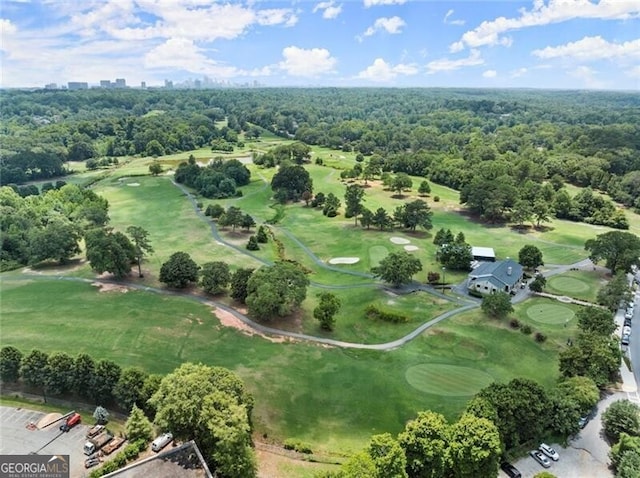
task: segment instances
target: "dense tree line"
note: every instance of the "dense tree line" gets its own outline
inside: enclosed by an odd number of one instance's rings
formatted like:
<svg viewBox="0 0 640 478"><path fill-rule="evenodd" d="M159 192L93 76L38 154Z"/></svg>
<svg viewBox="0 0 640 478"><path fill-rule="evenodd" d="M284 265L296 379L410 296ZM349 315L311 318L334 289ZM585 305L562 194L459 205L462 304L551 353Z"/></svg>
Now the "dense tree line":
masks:
<svg viewBox="0 0 640 478"><path fill-rule="evenodd" d="M608 193L613 199L631 207L640 207L640 132L637 95L611 92L532 92L437 89L280 89L181 91L86 91L82 92L2 91L3 101L0 164L2 181L15 182L61 174L66 160L82 161L98 157L137 154L158 155L194 149L210 144L234 145L242 133L253 139L264 129L283 137L296 139L300 142L256 157L268 166L287 159L298 163L307 159L309 145L318 145L373 157L382 170L427 177L436 182L460 189L470 209L490 220L519 220L533 207L540 220L550 214L624 228L624 220L613 215L609 205L597 208L598 214L579 205L560 212L540 210L539 197L525 194L509 195L510 188L524 186L526 181L539 185L552 179L557 193L562 181ZM492 186L485 197L476 197L480 187Z"/></svg>

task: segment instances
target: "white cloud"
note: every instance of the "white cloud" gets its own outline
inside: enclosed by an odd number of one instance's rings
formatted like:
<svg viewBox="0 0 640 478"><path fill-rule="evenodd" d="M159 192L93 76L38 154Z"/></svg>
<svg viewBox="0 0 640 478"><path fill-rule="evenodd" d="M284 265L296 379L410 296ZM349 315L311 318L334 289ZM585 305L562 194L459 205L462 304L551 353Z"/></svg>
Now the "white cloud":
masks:
<svg viewBox="0 0 640 478"><path fill-rule="evenodd" d="M528 71L528 69L524 67L522 67L518 69L511 72L510 74L511 78L516 78L524 76Z"/></svg>
<svg viewBox="0 0 640 478"><path fill-rule="evenodd" d="M638 65L626 71L627 76L640 80L640 65Z"/></svg>
<svg viewBox="0 0 640 478"><path fill-rule="evenodd" d="M283 49L282 54L285 59L278 64L279 68L286 71L290 76L314 77L333 72L337 61L330 53L327 49L321 48L305 49L294 46L290 46Z"/></svg>
<svg viewBox="0 0 640 478"><path fill-rule="evenodd" d="M458 19L454 20L449 20L449 16L450 17L454 14L454 10L453 9L449 9L446 14L443 20L443 23L446 24L459 26L460 25L464 25L466 21Z"/></svg>
<svg viewBox="0 0 640 478"><path fill-rule="evenodd" d="M262 25L270 26L282 24L288 27L294 26L298 22L298 17L290 9L266 9L264 10L260 10L256 12L256 17L259 24Z"/></svg>
<svg viewBox="0 0 640 478"><path fill-rule="evenodd" d="M374 35L377 31L385 31L390 34L397 34L401 33L402 27L406 26L405 21L401 18L397 16L392 17L382 17L375 20L374 24L365 31L363 35L368 36Z"/></svg>
<svg viewBox="0 0 640 478"><path fill-rule="evenodd" d="M600 36L586 37L577 41L554 47L549 46L542 49L534 50L532 54L542 59L565 58L571 58L583 61L590 61L604 59L615 59L636 57L640 57L640 39L620 43L610 42L604 39Z"/></svg>
<svg viewBox="0 0 640 478"><path fill-rule="evenodd" d="M480 51L476 49L472 49L468 57L455 60L451 60L447 58L432 61L427 64L428 75L443 71L451 71L459 69L463 67L480 65L484 63L484 59L481 58Z"/></svg>
<svg viewBox="0 0 640 478"><path fill-rule="evenodd" d="M585 87L595 89L600 89L605 87L605 83L597 78L596 79L597 71L587 66L579 66L569 72L569 75L582 81Z"/></svg>
<svg viewBox="0 0 640 478"><path fill-rule="evenodd" d="M364 0L364 4L365 8L368 8L373 6L386 5L400 5L404 4L407 0Z"/></svg>
<svg viewBox="0 0 640 478"><path fill-rule="evenodd" d="M377 82L389 82L391 81L400 75L406 75L404 76L415 75L418 71L416 64L398 64L394 66L390 65L381 58L376 58L371 66L357 74L357 78Z"/></svg>
<svg viewBox="0 0 640 478"><path fill-rule="evenodd" d="M463 34L460 41L453 43L450 47L450 51L455 52L465 47L476 48L481 46L501 44L501 35L509 31L563 22L574 19L624 20L640 16L640 3L636 1L616 0L602 0L598 1L584 0L549 0L548 6L541 0L535 0L532 10L520 9L520 17L514 18L499 17L493 20L482 22L478 27Z"/></svg>
<svg viewBox="0 0 640 478"><path fill-rule="evenodd" d="M497 71L495 70L487 70L483 72L482 75L485 78L495 78L497 75Z"/></svg>
<svg viewBox="0 0 640 478"><path fill-rule="evenodd" d="M2 36L6 35L10 35L16 33L17 29L15 25L8 19L2 18L0 18L0 32Z"/></svg>
<svg viewBox="0 0 640 478"><path fill-rule="evenodd" d="M319 3L313 8L313 13L316 13L318 11L322 11L322 17L325 19L334 19L338 17L342 11L342 5L335 5L334 1L333 0L327 1Z"/></svg>

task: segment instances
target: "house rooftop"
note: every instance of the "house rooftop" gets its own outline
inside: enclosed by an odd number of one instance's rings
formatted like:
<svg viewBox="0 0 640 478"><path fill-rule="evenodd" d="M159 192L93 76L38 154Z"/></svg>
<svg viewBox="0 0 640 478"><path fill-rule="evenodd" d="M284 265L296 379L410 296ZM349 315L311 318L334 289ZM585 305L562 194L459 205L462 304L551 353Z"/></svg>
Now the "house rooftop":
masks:
<svg viewBox="0 0 640 478"><path fill-rule="evenodd" d="M481 264L469 274L469 277L474 278L484 278L496 280L505 285L512 286L522 278L523 270L521 265L515 261L510 259L494 262L485 262Z"/></svg>
<svg viewBox="0 0 640 478"><path fill-rule="evenodd" d="M146 478L150 477L157 478L213 478L211 473L199 449L194 441L189 441L179 446L171 448L167 451L159 453L106 475L105 478Z"/></svg>

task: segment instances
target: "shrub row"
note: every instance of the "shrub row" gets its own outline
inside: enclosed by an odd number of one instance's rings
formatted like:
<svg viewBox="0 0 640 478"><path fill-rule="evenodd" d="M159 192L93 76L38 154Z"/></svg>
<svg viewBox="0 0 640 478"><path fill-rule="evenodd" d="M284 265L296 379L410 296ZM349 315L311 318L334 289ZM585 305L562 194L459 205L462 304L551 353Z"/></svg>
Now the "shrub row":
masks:
<svg viewBox="0 0 640 478"><path fill-rule="evenodd" d="M521 332L526 335L529 335L533 333L533 329L530 325L526 324L521 324L520 320L513 318L515 319L511 319L509 323L512 328L516 329L520 329ZM547 336L540 332L535 332L534 338L537 342L542 343L547 340Z"/></svg>
<svg viewBox="0 0 640 478"><path fill-rule="evenodd" d="M102 467L93 471L89 474L89 478L98 478L113 472L125 466L130 461L132 461L138 458L139 454L145 450L147 446L147 442L144 440L137 440L129 444L111 460L104 463Z"/></svg>
<svg viewBox="0 0 640 478"><path fill-rule="evenodd" d="M365 316L369 319L375 319L393 323L405 323L409 321L409 317L401 314L392 313L381 310L373 305L368 305L365 310Z"/></svg>
<svg viewBox="0 0 640 478"><path fill-rule="evenodd" d="M288 439L284 441L283 447L288 450L293 450L300 453L307 454L312 454L313 452L309 444L292 439Z"/></svg>

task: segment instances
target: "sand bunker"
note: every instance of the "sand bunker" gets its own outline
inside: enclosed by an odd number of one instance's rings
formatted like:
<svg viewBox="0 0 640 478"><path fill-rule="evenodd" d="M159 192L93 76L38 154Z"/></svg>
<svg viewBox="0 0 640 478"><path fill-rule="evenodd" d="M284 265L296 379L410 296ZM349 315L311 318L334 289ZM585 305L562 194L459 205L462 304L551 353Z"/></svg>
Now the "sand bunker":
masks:
<svg viewBox="0 0 640 478"><path fill-rule="evenodd" d="M127 186L137 187L140 186L140 183L128 183Z"/></svg>
<svg viewBox="0 0 640 478"><path fill-rule="evenodd" d="M412 245L405 245L404 248L404 250L410 252L419 250L420 249L416 246Z"/></svg>
<svg viewBox="0 0 640 478"><path fill-rule="evenodd" d="M407 239L399 237L391 237L390 240L392 243L397 244L403 245L404 244L410 244L411 241Z"/></svg>
<svg viewBox="0 0 640 478"><path fill-rule="evenodd" d="M360 259L357 257L335 257L337 258L333 258L328 261L329 264L353 264L358 263Z"/></svg>

